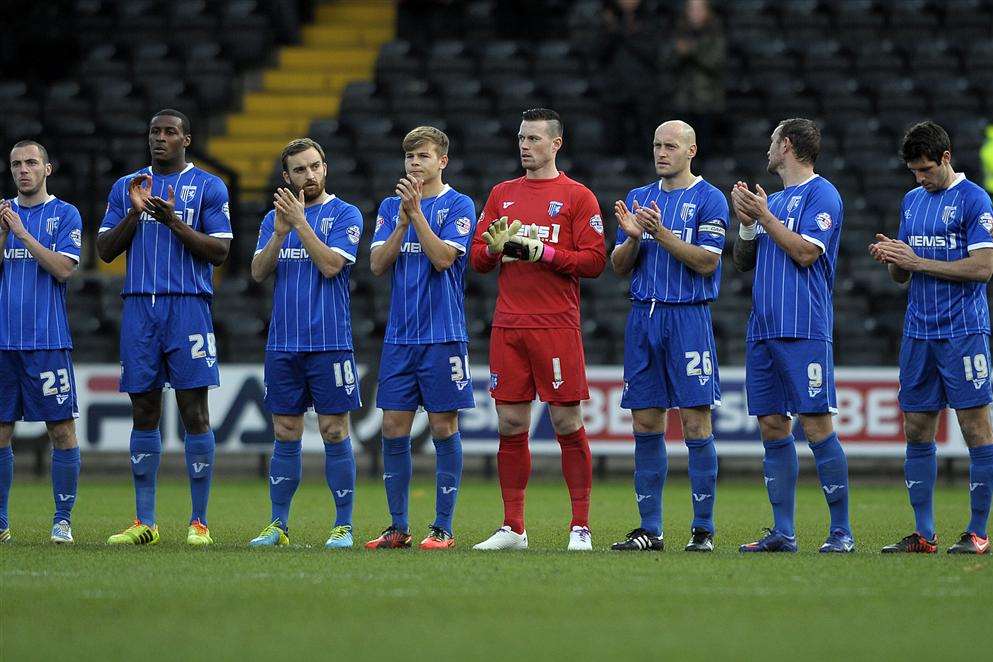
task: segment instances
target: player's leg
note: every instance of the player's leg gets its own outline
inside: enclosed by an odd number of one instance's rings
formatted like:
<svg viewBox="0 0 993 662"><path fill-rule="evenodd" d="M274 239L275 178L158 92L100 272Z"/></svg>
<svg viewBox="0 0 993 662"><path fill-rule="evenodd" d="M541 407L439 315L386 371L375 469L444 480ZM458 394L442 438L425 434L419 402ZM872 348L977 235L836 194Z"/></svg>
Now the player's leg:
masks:
<svg viewBox="0 0 993 662"><path fill-rule="evenodd" d="M935 441L940 411L946 407L947 399L932 341L903 337L899 357L899 403L903 413L906 444L904 471L909 500L915 515L915 530L897 542L882 548L882 553L933 553L937 551L933 502L937 471L936 446Z"/></svg>
<svg viewBox="0 0 993 662"><path fill-rule="evenodd" d="M819 551L848 553L855 549L849 517L849 482L847 458L832 424L832 414L837 412L832 343L823 340L783 339L773 344L788 389L790 400L795 403L810 448L814 456L817 473L830 513L830 524L827 538Z"/></svg>
<svg viewBox="0 0 993 662"><path fill-rule="evenodd" d="M531 405L536 393L534 380L527 354L526 339L521 330L496 327L491 330L490 347L490 393L496 404L498 423L499 446L497 456L498 474L504 508L504 523L489 539L474 546L474 549L490 550L505 549L526 549L528 545L525 524L525 495L531 469L531 460L528 442L531 418Z"/></svg>
<svg viewBox="0 0 993 662"><path fill-rule="evenodd" d="M570 537L567 549L575 551L587 551L592 549L591 536L589 525L589 512L592 481L592 456L583 421L580 402L556 404L549 403L550 418L560 447L562 472L569 492L572 514L570 525Z"/></svg>
<svg viewBox="0 0 993 662"><path fill-rule="evenodd" d="M269 523L248 545L254 547L280 546L288 544L289 513L293 497L300 483L302 470L301 452L304 423L303 416L309 405L309 394L299 353L266 350L264 367L265 405L272 415L274 439L268 477L271 512Z"/></svg>
<svg viewBox="0 0 993 662"><path fill-rule="evenodd" d="M720 403L719 369L709 306L702 304L693 306L664 306L659 313L665 324L666 381L669 385L671 404L679 407L684 440L688 450L688 468L694 517L691 527L691 541L685 546L686 551L712 552L715 530L713 515L716 497L717 456L711 421L711 409Z"/></svg>
<svg viewBox="0 0 993 662"><path fill-rule="evenodd" d="M215 457L215 438L209 422L209 412L207 387L190 389L176 390L176 398L180 416L185 429L184 441L185 459L190 483L191 511L187 542L192 545L208 545L212 543L207 526L207 510Z"/></svg>
<svg viewBox="0 0 993 662"><path fill-rule="evenodd" d="M336 518L325 548L346 548L353 546L352 527L352 510L354 501L356 468L349 432L348 412L361 407L358 371L351 351L312 352L302 355L309 398L317 414L325 452L325 478L336 507Z"/></svg>
<svg viewBox="0 0 993 662"><path fill-rule="evenodd" d="M413 418L421 402L421 393L417 385L416 366L423 349L421 345L400 345L384 342L382 353L376 405L383 410L383 422L381 448L383 463L383 481L392 523L376 538L367 542L366 547L371 549L392 548L394 542L409 544L409 520L408 516L409 488L412 475L412 459L410 435Z"/></svg>
<svg viewBox="0 0 993 662"><path fill-rule="evenodd" d="M9 496L13 478L14 459L11 445L15 423L0 421L0 543L7 543L11 538L8 514Z"/></svg>
<svg viewBox="0 0 993 662"><path fill-rule="evenodd" d="M356 466L349 433L349 420L347 412L334 414L318 414L319 427L324 444L325 458L325 478L335 505L335 520L325 547L332 549L353 547L352 526L352 514L355 494Z"/></svg>
<svg viewBox="0 0 993 662"><path fill-rule="evenodd" d="M796 487L799 467L792 430L792 420L788 415L790 406L787 391L767 340L747 342L746 357L746 396L749 414L757 417L764 448L763 470L765 483L773 515L773 526L765 537L739 547L740 552L795 552L796 548L794 524Z"/></svg>
<svg viewBox="0 0 993 662"><path fill-rule="evenodd" d="M458 410L474 408L475 403L469 367L467 342L454 342L428 345L417 370L419 387L428 416L436 462L436 518L429 528L429 534L420 544L421 549L444 549L455 546L453 520L461 481L463 460L461 436L458 425Z"/></svg>
<svg viewBox="0 0 993 662"><path fill-rule="evenodd" d="M71 514L76 501L78 482L81 464L74 418L64 420L46 422L48 434L53 446L51 470L51 478L55 508L51 538L57 544L73 542L71 527Z"/></svg>
<svg viewBox="0 0 993 662"><path fill-rule="evenodd" d="M149 296L129 296L124 298L120 338L121 366L120 391L128 393L132 404L132 429L130 439L130 458L136 505L135 523L120 533L110 536L108 544L156 544L159 538L156 522L156 482L162 447L160 429L162 387L165 383L164 359L154 311Z"/></svg>
<svg viewBox="0 0 993 662"><path fill-rule="evenodd" d="M993 433L991 429L989 404L993 397L990 378L990 356L988 338L984 333L935 343L940 354L938 362L950 405L954 408L970 454L970 484L971 518L959 541L949 549L949 553L987 553L990 548L987 532L987 523L993 491Z"/></svg>
<svg viewBox="0 0 993 662"><path fill-rule="evenodd" d="M969 480L971 509L971 518L958 543L949 548L949 553L963 553L984 554L990 551L990 545L987 527L993 493L993 430L991 430L989 404L979 407L956 410L959 424L969 450L970 458Z"/></svg>
<svg viewBox="0 0 993 662"><path fill-rule="evenodd" d="M635 301L629 314L625 330L624 357L624 387L620 407L631 410L633 421L633 436L635 448L634 484L636 501L641 521L639 527L629 532L624 540L614 543L610 548L617 551L640 550L661 551L664 546L662 538L662 494L667 472L667 457L664 438L666 425L665 410L669 403L669 391L665 380L661 348L657 341L658 329L650 315L648 306Z"/></svg>
<svg viewBox="0 0 993 662"><path fill-rule="evenodd" d="M20 359L15 352L8 350L0 350L0 393L5 394L0 400L0 543L8 542L11 538L8 515L9 496L13 478L14 458L11 445L16 421L22 418L23 412L20 375L22 371Z"/></svg>
<svg viewBox="0 0 993 662"><path fill-rule="evenodd" d="M302 471L301 442L304 425L303 414L281 414L273 413L272 417L275 440L270 460L268 477L271 508L270 523L254 538L247 544L251 547L261 547L284 546L288 544L289 514L293 497L300 483ZM267 379L267 405L270 409L268 383ZM268 367L269 360L267 351L267 378L270 374Z"/></svg>

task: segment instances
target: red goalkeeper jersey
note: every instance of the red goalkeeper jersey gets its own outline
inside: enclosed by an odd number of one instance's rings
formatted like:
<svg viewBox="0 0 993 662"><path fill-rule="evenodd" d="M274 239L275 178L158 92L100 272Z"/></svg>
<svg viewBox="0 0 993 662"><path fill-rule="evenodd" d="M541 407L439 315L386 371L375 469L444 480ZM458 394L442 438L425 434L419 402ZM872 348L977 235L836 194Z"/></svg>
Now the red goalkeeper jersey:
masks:
<svg viewBox="0 0 993 662"><path fill-rule="evenodd" d="M597 199L589 189L560 172L554 179L531 180L524 177L500 183L493 188L480 217L470 252L470 263L477 272L485 273L500 265L498 284L499 292L493 319L493 327L540 328L580 328L579 277L596 278L605 268L606 254L603 224ZM530 224L536 224L541 242L555 249L552 262L501 261L502 255L490 255L481 236L493 221L502 216L523 222L520 234L527 234Z"/></svg>

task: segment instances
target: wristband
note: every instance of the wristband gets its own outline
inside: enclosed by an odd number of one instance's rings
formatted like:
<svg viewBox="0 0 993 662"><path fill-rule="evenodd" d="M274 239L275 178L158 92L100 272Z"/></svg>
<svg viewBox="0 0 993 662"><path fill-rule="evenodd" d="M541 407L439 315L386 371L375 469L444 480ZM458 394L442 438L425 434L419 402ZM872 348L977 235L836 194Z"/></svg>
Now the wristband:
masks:
<svg viewBox="0 0 993 662"><path fill-rule="evenodd" d="M743 224L739 224L739 237L744 240L749 241L755 239L757 233L755 225L747 226Z"/></svg>
<svg viewBox="0 0 993 662"><path fill-rule="evenodd" d="M551 246L545 243L543 250L540 260L541 262L550 263L553 261L556 250Z"/></svg>

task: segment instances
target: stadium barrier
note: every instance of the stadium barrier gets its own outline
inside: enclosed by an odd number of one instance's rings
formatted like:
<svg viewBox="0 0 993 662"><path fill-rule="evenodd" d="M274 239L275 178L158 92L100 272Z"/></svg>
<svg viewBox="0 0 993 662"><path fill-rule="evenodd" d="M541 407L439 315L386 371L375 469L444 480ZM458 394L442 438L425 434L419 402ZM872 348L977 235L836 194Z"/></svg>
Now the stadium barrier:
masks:
<svg viewBox="0 0 993 662"><path fill-rule="evenodd" d="M897 403L898 373L895 368L836 368L838 408L835 425L850 457L904 457L904 445L900 411ZM266 452L273 439L271 420L264 407L263 366L234 364L221 367L221 386L210 393L211 418L219 450L230 452ZM75 369L79 403L78 435L83 452L128 451L131 409L128 397L118 392L119 367L112 364L80 364ZM584 405L585 423L594 455L625 455L633 453L630 413L619 406L624 387L621 366L588 367L591 397ZM757 456L762 454L756 419L747 415L743 367L721 368L722 405L714 410L714 428L720 454L727 456ZM476 408L461 413L460 422L465 453L494 455L497 449L497 420L495 406L488 392L488 372L482 365L472 369ZM363 408L352 415L352 436L358 453L364 444L378 444L382 414L375 406L376 378L359 366ZM969 455L953 414L946 409L940 420L938 435L939 454L951 458ZM531 438L533 453L559 453L546 405L536 404ZM182 431L174 398L168 392L163 402L163 446L165 452L181 450ZM320 451L322 446L315 415L306 415L303 451ZM673 410L669 417L669 453L675 456L685 454L678 416ZM45 433L43 424L20 424L17 430L19 439ZM412 436L426 433L428 417L422 411L416 416ZM422 452L433 453L432 444L422 444ZM802 431L797 424L797 438L802 440ZM810 452L801 444L801 452Z"/></svg>

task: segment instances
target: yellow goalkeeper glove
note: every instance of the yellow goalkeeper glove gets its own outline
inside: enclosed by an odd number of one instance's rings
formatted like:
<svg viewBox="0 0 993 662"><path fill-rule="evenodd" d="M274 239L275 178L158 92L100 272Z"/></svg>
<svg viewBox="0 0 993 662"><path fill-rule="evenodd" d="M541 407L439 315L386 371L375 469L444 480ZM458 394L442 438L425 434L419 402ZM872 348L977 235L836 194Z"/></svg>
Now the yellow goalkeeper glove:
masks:
<svg viewBox="0 0 993 662"><path fill-rule="evenodd" d="M498 254L504 251L505 246L512 236L516 234L521 226L520 220L515 220L508 227L508 216L503 216L493 222L486 231L482 234L482 238L486 243L491 254Z"/></svg>
<svg viewBox="0 0 993 662"><path fill-rule="evenodd" d="M527 236L519 236L515 235L510 238L504 247L504 254L509 257L532 262L540 261L545 251L545 246L542 241L538 238L538 230L536 225L532 223Z"/></svg>

